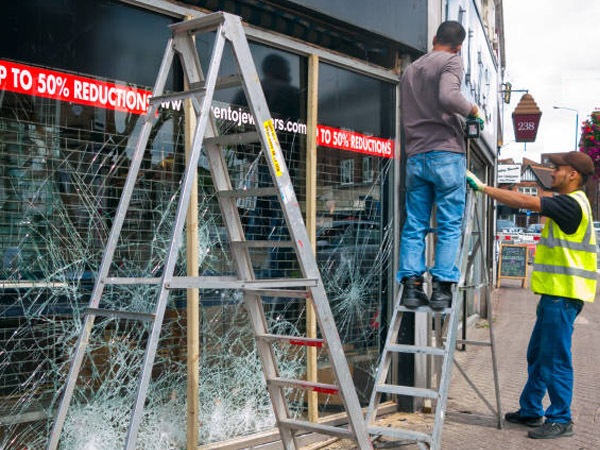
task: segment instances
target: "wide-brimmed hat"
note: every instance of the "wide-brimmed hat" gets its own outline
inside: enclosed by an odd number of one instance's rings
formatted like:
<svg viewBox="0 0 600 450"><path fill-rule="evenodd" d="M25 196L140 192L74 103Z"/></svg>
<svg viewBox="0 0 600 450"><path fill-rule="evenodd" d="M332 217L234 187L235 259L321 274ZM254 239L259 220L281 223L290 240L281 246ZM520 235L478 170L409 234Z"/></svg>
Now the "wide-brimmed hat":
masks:
<svg viewBox="0 0 600 450"><path fill-rule="evenodd" d="M557 165L569 165L583 175L590 175L594 173L595 169L594 164L590 156L585 153L577 151L572 151L570 152L548 154L550 161Z"/></svg>

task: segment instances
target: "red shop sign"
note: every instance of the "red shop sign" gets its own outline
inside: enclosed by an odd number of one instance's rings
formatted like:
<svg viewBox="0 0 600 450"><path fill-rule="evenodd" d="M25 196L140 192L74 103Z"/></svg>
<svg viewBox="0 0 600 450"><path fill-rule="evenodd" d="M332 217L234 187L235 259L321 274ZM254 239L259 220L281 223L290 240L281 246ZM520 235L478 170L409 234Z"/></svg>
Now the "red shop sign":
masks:
<svg viewBox="0 0 600 450"><path fill-rule="evenodd" d="M525 94L520 101L512 115L515 138L516 142L534 142L536 138L538 128L541 116L541 112L531 95Z"/></svg>
<svg viewBox="0 0 600 450"><path fill-rule="evenodd" d="M152 92L124 85L106 82L62 72L0 60L0 89L34 96L57 99L62 101L145 115Z"/></svg>

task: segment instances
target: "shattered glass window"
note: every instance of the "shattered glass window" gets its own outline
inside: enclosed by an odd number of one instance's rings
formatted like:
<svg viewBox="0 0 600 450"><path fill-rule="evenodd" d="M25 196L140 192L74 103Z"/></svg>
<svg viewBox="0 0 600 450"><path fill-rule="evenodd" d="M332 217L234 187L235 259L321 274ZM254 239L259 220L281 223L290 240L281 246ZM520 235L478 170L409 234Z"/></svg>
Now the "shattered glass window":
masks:
<svg viewBox="0 0 600 450"><path fill-rule="evenodd" d="M143 121L141 116L0 90L0 449L44 448L81 329L83 319ZM317 260L361 402L367 404L381 345L382 312L386 305L391 239L385 191L391 160L330 148L318 147ZM273 428L275 420L248 314L243 305L240 290L215 289L200 291L200 444L208 444ZM122 449L151 325L128 320L97 317L62 435L60 449ZM163 106L152 131L110 271L112 277L160 278L171 235L184 165L184 117L181 103ZM138 441L139 448L154 450L182 448L186 438L186 291L171 290ZM261 46L253 46L280 142L302 211L305 204L305 128L306 60ZM236 275L236 266L204 152L198 166L199 271L201 276ZM278 197L241 197L236 203L247 240L283 242L290 239ZM273 185L259 144L225 146L223 154L234 189L252 189ZM273 335L306 336L306 298L261 297L268 329ZM154 310L158 289L154 284L106 286L100 307L148 314ZM257 278L303 277L291 248L251 246L252 267ZM211 109L221 135L254 130L242 92L234 89L222 93ZM278 342L275 351L281 378L304 379L307 365L306 348ZM288 389L288 400L293 417L307 417L305 392ZM320 393L319 415L337 412L343 407L338 396ZM318 353L320 383L333 383L335 379L324 350ZM393 138L382 123L353 130ZM186 275L185 242L176 263L175 276ZM374 106L360 99L371 124ZM325 110L322 118L328 125L351 128L328 118ZM342 181L340 167L344 159L351 163ZM325 99L340 92L323 88L320 95ZM233 64L224 60L223 71Z"/></svg>
<svg viewBox="0 0 600 450"><path fill-rule="evenodd" d="M390 275L393 238L386 192L392 159L320 146L317 151L317 258L343 344L361 404L368 405L382 343L381 331L386 329L386 307L388 303L387 280ZM326 64L319 64L319 124L359 132L367 135L393 138L394 119L390 113L393 109L394 89L390 84Z"/></svg>

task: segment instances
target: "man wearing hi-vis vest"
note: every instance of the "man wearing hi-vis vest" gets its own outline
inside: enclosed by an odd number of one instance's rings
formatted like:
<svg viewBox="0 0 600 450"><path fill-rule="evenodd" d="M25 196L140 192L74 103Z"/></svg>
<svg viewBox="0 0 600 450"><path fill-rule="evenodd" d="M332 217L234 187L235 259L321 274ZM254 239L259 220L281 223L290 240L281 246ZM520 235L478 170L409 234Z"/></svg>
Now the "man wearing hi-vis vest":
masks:
<svg viewBox="0 0 600 450"><path fill-rule="evenodd" d="M535 197L516 192L487 186L471 173L467 171L467 181L471 187L511 207L536 211L548 217L537 246L531 282L531 290L541 295L537 310L537 317L527 350L528 379L520 398L520 410L504 415L507 421L535 428L527 433L531 439L550 439L574 435L570 407L573 389L573 373L571 347L574 320L586 302L594 302L597 276L596 239L589 201L581 189L587 179L594 171L594 163L587 154L576 151L549 155L549 159L555 166L552 173L552 188L559 194L553 197ZM544 411L541 401L547 391L550 399L550 406Z"/></svg>

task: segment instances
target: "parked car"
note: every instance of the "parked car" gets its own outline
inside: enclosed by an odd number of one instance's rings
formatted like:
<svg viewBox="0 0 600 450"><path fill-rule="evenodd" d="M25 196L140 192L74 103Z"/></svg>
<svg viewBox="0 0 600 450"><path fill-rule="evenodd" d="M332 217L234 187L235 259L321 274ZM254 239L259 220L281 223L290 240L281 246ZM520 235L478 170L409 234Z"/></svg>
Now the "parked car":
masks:
<svg viewBox="0 0 600 450"><path fill-rule="evenodd" d="M508 220L504 220L500 219L501 220L497 220L496 227L497 231L500 232L513 228L516 226L514 222Z"/></svg>
<svg viewBox="0 0 600 450"><path fill-rule="evenodd" d="M529 233L541 233L541 232L543 228L543 224L535 223L537 224L531 224L527 227L526 232Z"/></svg>
<svg viewBox="0 0 600 450"><path fill-rule="evenodd" d="M519 227L513 222L509 220L505 220L501 219L497 221L496 228L497 232L502 233L522 233L526 230L522 227Z"/></svg>

